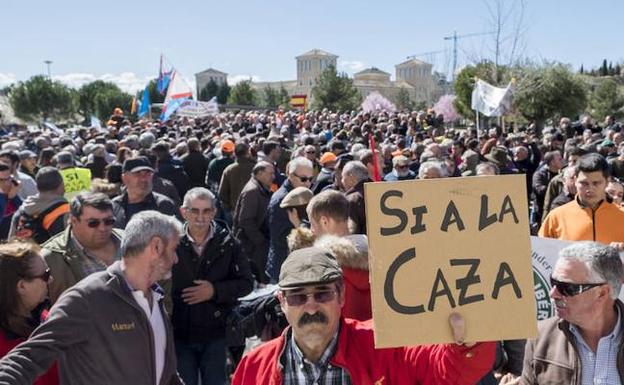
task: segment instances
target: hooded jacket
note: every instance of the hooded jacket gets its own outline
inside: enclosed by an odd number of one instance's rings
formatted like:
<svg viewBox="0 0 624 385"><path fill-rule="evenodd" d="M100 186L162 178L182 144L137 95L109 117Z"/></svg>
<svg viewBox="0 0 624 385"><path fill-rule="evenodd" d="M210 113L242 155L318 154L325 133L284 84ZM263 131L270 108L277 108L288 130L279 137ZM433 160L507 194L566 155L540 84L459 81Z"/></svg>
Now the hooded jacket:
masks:
<svg viewBox="0 0 624 385"><path fill-rule="evenodd" d="M337 253L336 256L339 264L343 271L343 278L345 289L345 303L342 310L343 317L364 321L372 318L371 289L369 279L368 252L360 252L358 249L358 253L354 255L342 254ZM358 236L353 234L351 237Z"/></svg>
<svg viewBox="0 0 624 385"><path fill-rule="evenodd" d="M330 364L344 368L348 372L352 384L365 385L381 384L385 385L404 384L472 385L485 375L493 365L496 343L492 342L481 343L469 348L453 344L426 345L413 347L375 349L372 325L372 321L364 322L342 318L335 355L330 360ZM281 336L258 347L245 356L237 367L232 380L232 385L278 385L283 383L282 368L280 361L290 328L287 328Z"/></svg>
<svg viewBox="0 0 624 385"><path fill-rule="evenodd" d="M64 196L48 193L39 193L41 194L32 195L28 197L14 214L11 221L11 225L9 233L9 238L15 237L19 218L21 214L26 214L34 218L54 207L68 202L67 201ZM47 234L41 234L35 237L36 241L40 244L46 241L50 238L64 230L67 224L68 210L63 215L59 215L52 223L47 230Z"/></svg>

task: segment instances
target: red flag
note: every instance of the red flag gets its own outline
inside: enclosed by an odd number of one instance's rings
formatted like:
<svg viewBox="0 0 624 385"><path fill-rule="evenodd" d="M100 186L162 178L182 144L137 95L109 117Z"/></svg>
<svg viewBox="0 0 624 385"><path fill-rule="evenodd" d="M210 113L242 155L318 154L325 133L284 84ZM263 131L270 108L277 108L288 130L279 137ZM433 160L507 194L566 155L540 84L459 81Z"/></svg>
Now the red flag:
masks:
<svg viewBox="0 0 624 385"><path fill-rule="evenodd" d="M381 181L380 170L379 172L378 161L378 155L376 149L375 142L374 138L372 134L369 134L369 143L373 156L373 167L374 181L377 182Z"/></svg>

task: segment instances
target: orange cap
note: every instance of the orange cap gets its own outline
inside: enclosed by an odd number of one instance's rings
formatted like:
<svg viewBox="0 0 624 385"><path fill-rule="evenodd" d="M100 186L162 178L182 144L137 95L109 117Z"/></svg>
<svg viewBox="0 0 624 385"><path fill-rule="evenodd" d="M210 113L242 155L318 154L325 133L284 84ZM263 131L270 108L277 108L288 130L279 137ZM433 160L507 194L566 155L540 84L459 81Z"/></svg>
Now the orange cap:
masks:
<svg viewBox="0 0 624 385"><path fill-rule="evenodd" d="M221 144L221 151L225 153L233 153L235 148L234 143L230 140L223 140Z"/></svg>
<svg viewBox="0 0 624 385"><path fill-rule="evenodd" d="M330 152L325 152L321 157L319 161L320 164L324 164L330 162L336 161L337 159L336 155L334 153Z"/></svg>

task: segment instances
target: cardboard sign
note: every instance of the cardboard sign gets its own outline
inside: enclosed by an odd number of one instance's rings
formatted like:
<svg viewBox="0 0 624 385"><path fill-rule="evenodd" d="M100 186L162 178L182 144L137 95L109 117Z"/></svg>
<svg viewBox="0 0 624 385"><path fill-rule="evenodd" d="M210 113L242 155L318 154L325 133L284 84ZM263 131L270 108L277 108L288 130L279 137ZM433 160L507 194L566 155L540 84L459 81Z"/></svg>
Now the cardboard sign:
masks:
<svg viewBox="0 0 624 385"><path fill-rule="evenodd" d="M550 296L551 287L550 280L558 255L561 250L575 242L547 238L531 237L532 255L532 261L534 280L534 287L536 303L537 316L537 320L543 320L555 316L555 311ZM624 301L624 291L619 292L619 299ZM620 253L621 258L623 253Z"/></svg>
<svg viewBox="0 0 624 385"><path fill-rule="evenodd" d="M447 317L453 312L461 313L466 319L467 341L485 341L526 338L536 335L535 305L525 181L524 174L486 177L450 178L396 182L371 183L365 184L365 190L375 342L377 348L454 342Z"/></svg>

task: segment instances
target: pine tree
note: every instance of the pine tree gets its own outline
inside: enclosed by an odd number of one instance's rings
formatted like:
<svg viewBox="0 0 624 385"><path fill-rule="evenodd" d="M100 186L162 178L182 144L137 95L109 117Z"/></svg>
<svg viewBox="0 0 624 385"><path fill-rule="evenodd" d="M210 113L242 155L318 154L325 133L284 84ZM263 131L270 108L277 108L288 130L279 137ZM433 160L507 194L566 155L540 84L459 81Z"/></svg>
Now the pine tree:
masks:
<svg viewBox="0 0 624 385"><path fill-rule="evenodd" d="M605 59L604 58L603 63L599 71L599 76L606 76L608 75L608 71L607 60Z"/></svg>
<svg viewBox="0 0 624 385"><path fill-rule="evenodd" d="M198 97L199 101L208 101L213 97L217 95L219 90L219 86L215 81L211 79L200 91Z"/></svg>
<svg viewBox="0 0 624 385"><path fill-rule="evenodd" d="M582 74L584 74L584 68L583 63L580 68L580 69L579 73Z"/></svg>

